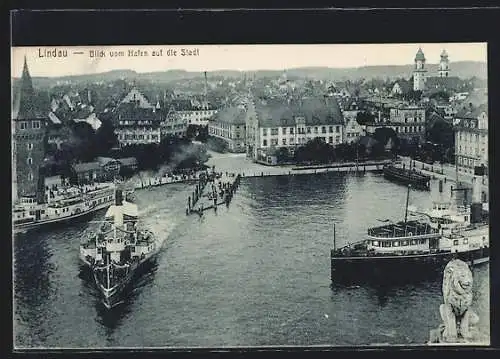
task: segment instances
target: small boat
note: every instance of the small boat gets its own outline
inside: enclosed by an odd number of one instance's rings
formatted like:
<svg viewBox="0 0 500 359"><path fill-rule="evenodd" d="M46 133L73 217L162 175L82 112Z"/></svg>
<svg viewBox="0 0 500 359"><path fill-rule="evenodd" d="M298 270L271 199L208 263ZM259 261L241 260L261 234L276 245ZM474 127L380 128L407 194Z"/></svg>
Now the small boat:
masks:
<svg viewBox="0 0 500 359"><path fill-rule="evenodd" d="M415 188L420 189L426 190L430 190L430 186L431 176L423 174L414 169L409 169L405 168L405 164L403 164L403 167L397 167L393 164L384 166L383 170L383 174L386 179L404 184L411 185Z"/></svg>
<svg viewBox="0 0 500 359"><path fill-rule="evenodd" d="M94 281L102 295L104 305L109 309L118 304L125 289L131 282L137 270L154 257L160 249L160 244L152 231L138 228L138 210L137 205L123 200L121 190L116 191L116 204L111 206L106 213L105 219L98 230L83 241L80 246L80 258L83 264L91 270Z"/></svg>
<svg viewBox="0 0 500 359"><path fill-rule="evenodd" d="M357 282L366 280L399 281L407 282L414 279L418 279L441 272L445 265L453 258L459 258L472 266L489 261L489 226L481 212L482 204L473 203L470 208L455 209L451 207L436 203L434 208L428 212L412 213L416 215L423 214L425 218L413 220L408 220L408 205L410 189L409 185L407 197L404 221L369 228L366 236L363 240L337 249L334 242L334 247L331 251L331 278L333 282Z"/></svg>
<svg viewBox="0 0 500 359"><path fill-rule="evenodd" d="M56 189L47 189L43 203L39 203L35 198L21 198L19 203L15 204L12 212L14 233L25 232L37 228L46 227L53 224L58 224L63 222L67 222L82 218L109 207L114 201L115 183L98 183L93 185L77 186L61 186Z"/></svg>

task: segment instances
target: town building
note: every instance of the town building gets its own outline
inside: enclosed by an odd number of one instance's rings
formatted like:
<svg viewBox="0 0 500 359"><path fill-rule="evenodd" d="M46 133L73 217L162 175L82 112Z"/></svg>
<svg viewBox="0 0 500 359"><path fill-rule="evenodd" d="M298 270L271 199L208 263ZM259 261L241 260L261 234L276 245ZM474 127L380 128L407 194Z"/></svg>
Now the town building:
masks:
<svg viewBox="0 0 500 359"><path fill-rule="evenodd" d="M98 182L100 178L101 174L101 167L98 161L89 162L73 164L71 168L72 170L72 181L74 184L81 185L88 184L94 182Z"/></svg>
<svg viewBox="0 0 500 359"><path fill-rule="evenodd" d="M97 182L103 182L112 181L119 176L121 165L121 161L116 159L105 157L98 157L95 161L82 163L77 163L72 165L72 182L76 184L81 185Z"/></svg>
<svg viewBox="0 0 500 359"><path fill-rule="evenodd" d="M123 175L130 175L136 172L138 168L138 162L136 158L134 157L128 157L124 158L120 158L116 159L120 162L120 174Z"/></svg>
<svg viewBox="0 0 500 359"><path fill-rule="evenodd" d="M115 133L120 146L143 144L151 144L160 143L161 139L161 111L151 104L147 98L136 88L133 88L124 98L114 112L114 119Z"/></svg>
<svg viewBox="0 0 500 359"><path fill-rule="evenodd" d="M105 157L97 157L97 161L99 164L101 168L101 180L106 181L111 181L118 177L118 176L120 172L121 162L118 160L113 158Z"/></svg>
<svg viewBox="0 0 500 359"><path fill-rule="evenodd" d="M363 130L362 126L358 123L356 117L346 116L344 114L345 118L345 127L344 125L345 133L343 137L346 144L347 143L353 143L358 141L363 134Z"/></svg>
<svg viewBox="0 0 500 359"><path fill-rule="evenodd" d="M192 125L204 126L208 125L209 119L218 111L207 101L201 101L193 99L187 100L188 99L182 100L176 99L171 102L170 106L171 110L175 111L179 118L185 122L187 126Z"/></svg>
<svg viewBox="0 0 500 359"><path fill-rule="evenodd" d="M239 106L235 106L222 109L209 121L208 130L209 135L225 142L229 151L232 152L239 152L244 153L246 150L245 143L246 133L245 128L247 111L245 106L241 105Z"/></svg>
<svg viewBox="0 0 500 359"><path fill-rule="evenodd" d="M175 109L172 105L171 107L167 109L165 114L161 122L160 127L161 138L169 136L183 137L186 134L188 125L187 124L187 120L182 117Z"/></svg>
<svg viewBox="0 0 500 359"><path fill-rule="evenodd" d="M411 82L403 79L396 81L393 86L390 93L392 96L397 95L402 96L406 95L411 91L413 87Z"/></svg>
<svg viewBox="0 0 500 359"><path fill-rule="evenodd" d="M488 113L487 104L480 105L460 112L456 115L455 138L455 147L456 163L458 171L469 174L473 174L475 166L484 166L488 169Z"/></svg>
<svg viewBox="0 0 500 359"><path fill-rule="evenodd" d="M425 140L425 124L426 126L425 108L418 106L413 106L409 105L403 106L404 105L390 109L390 114L387 126L393 128L398 137L408 139L408 140L421 142Z"/></svg>
<svg viewBox="0 0 500 359"><path fill-rule="evenodd" d="M413 91L423 91L425 88L425 82L427 70L425 68L425 64L426 60L423 52L421 48L419 48L416 55L414 59L415 65L413 72Z"/></svg>
<svg viewBox="0 0 500 359"><path fill-rule="evenodd" d="M45 157L46 129L48 110L46 111L39 106L36 100L33 86L26 59L25 57L24 62L23 70L18 92L15 94L12 115L12 126L13 138L12 142L13 164L13 195L15 201L20 200L21 202L40 203L44 201L44 182L43 175L40 170Z"/></svg>
<svg viewBox="0 0 500 359"><path fill-rule="evenodd" d="M294 153L296 147L303 146L312 139L319 138L333 146L343 143L344 125L344 119L337 101L334 97L326 96L322 98L306 98L292 101L274 100L262 100L254 101L249 105L246 130L247 146L247 155L257 161L263 161L269 163L274 163L273 157L276 150L283 147L288 149L290 154Z"/></svg>

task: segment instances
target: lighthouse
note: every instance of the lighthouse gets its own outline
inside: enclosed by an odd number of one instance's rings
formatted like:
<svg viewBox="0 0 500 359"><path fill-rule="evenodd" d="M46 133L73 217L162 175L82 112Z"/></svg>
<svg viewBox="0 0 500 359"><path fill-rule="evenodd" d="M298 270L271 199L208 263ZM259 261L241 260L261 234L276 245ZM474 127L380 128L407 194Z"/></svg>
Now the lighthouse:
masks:
<svg viewBox="0 0 500 359"><path fill-rule="evenodd" d="M446 51L447 50L443 50L440 56L441 57L439 67L439 77L448 77L449 75L449 62L448 55Z"/></svg>
<svg viewBox="0 0 500 359"><path fill-rule="evenodd" d="M425 68L425 57L423 52L421 48L419 48L415 57L415 67L413 73L413 91L423 91L425 88L425 78L427 70Z"/></svg>

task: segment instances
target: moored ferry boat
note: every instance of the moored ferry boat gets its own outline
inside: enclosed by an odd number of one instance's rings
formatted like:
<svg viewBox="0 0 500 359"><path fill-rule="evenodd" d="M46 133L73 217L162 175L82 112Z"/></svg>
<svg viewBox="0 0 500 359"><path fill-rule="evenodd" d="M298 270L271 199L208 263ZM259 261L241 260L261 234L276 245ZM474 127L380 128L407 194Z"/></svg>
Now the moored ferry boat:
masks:
<svg viewBox="0 0 500 359"><path fill-rule="evenodd" d="M121 191L117 189L116 198L116 204L109 208L99 229L80 244L80 258L84 266L90 269L95 283L103 298L104 305L109 309L115 306L120 302L122 292L133 279L134 275L141 266L152 259L158 253L161 244L150 230L138 229L138 212L137 205L123 200Z"/></svg>
<svg viewBox="0 0 500 359"><path fill-rule="evenodd" d="M384 166L383 171L384 177L389 180L405 184L409 184L416 188L420 189L429 190L430 186L431 177L416 171L415 169L407 169L403 163L403 167L397 167L393 164Z"/></svg>
<svg viewBox="0 0 500 359"><path fill-rule="evenodd" d="M440 272L451 259L458 258L473 266L489 260L489 225L482 212L482 204L474 203L469 207L455 207L437 201L431 210L412 213L417 215L422 213L426 218L408 221L408 198L405 221L369 228L366 237L362 241L344 246L338 249L334 247L331 253L331 277L333 282L375 280L407 281Z"/></svg>
<svg viewBox="0 0 500 359"><path fill-rule="evenodd" d="M13 208L13 226L14 232L20 232L49 225L76 219L96 212L107 208L114 202L115 184L111 183L101 183L76 187L77 186L63 186L60 188L46 190L44 203L38 203L35 198L21 198L19 203L15 204Z"/></svg>

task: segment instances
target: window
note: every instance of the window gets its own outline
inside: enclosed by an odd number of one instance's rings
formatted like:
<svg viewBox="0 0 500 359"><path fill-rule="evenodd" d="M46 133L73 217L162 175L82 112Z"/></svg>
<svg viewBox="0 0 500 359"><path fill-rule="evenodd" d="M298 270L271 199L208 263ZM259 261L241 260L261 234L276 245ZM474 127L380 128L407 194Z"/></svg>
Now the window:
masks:
<svg viewBox="0 0 500 359"><path fill-rule="evenodd" d="M267 136L267 128L263 128L262 130L263 136Z"/></svg>
<svg viewBox="0 0 500 359"><path fill-rule="evenodd" d="M333 126L329 126L329 133L333 133Z"/></svg>
<svg viewBox="0 0 500 359"><path fill-rule="evenodd" d="M265 138L263 141L263 146L266 147L267 145L267 141Z"/></svg>
<svg viewBox="0 0 500 359"><path fill-rule="evenodd" d="M292 126L289 131L290 134L294 134L294 129Z"/></svg>
<svg viewBox="0 0 500 359"><path fill-rule="evenodd" d="M275 136L278 135L278 128L272 128L271 131L271 136Z"/></svg>
<svg viewBox="0 0 500 359"><path fill-rule="evenodd" d="M292 136L289 140L290 145L291 144L294 144L294 139Z"/></svg>
<svg viewBox="0 0 500 359"><path fill-rule="evenodd" d="M329 138L329 143L333 143L333 138L331 135Z"/></svg>
<svg viewBox="0 0 500 359"><path fill-rule="evenodd" d="M339 133L340 131L340 126L336 126L336 132Z"/></svg>
<svg viewBox="0 0 500 359"><path fill-rule="evenodd" d="M278 139L271 139L271 145L275 146L278 145Z"/></svg>
<svg viewBox="0 0 500 359"><path fill-rule="evenodd" d="M307 127L307 134L310 134L311 132L311 127Z"/></svg>
<svg viewBox="0 0 500 359"><path fill-rule="evenodd" d="M33 143L28 143L27 146L28 150L32 150L33 148Z"/></svg>
<svg viewBox="0 0 500 359"><path fill-rule="evenodd" d="M326 127L324 126L323 125L321 129L323 134L326 133Z"/></svg>
<svg viewBox="0 0 500 359"><path fill-rule="evenodd" d="M283 127L282 130L282 134L285 135L286 135L286 127Z"/></svg>
<svg viewBox="0 0 500 359"><path fill-rule="evenodd" d="M37 129L41 127L40 125L40 121L33 121L33 125L32 125L34 129Z"/></svg>
<svg viewBox="0 0 500 359"><path fill-rule="evenodd" d="M287 142L285 138L282 139L282 144L285 145L287 144Z"/></svg>
<svg viewBox="0 0 500 359"><path fill-rule="evenodd" d="M31 157L28 157L27 160L28 165L32 165L33 161Z"/></svg>
<svg viewBox="0 0 500 359"><path fill-rule="evenodd" d="M33 173L30 172L28 176L28 178L31 182L34 178Z"/></svg>

